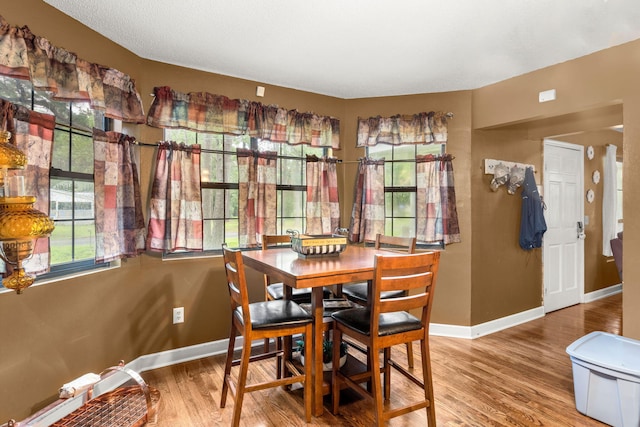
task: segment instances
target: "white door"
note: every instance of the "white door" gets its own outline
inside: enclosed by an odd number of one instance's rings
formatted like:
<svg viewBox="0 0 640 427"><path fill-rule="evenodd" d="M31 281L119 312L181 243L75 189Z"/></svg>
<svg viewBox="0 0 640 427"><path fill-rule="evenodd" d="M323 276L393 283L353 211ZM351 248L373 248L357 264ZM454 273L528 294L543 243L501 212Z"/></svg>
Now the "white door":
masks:
<svg viewBox="0 0 640 427"><path fill-rule="evenodd" d="M547 230L543 238L544 310L549 312L582 302L584 290L584 241L581 235L584 217L583 186L583 177L584 163L582 146L546 139L544 143L544 188L543 199L546 206L545 215Z"/></svg>

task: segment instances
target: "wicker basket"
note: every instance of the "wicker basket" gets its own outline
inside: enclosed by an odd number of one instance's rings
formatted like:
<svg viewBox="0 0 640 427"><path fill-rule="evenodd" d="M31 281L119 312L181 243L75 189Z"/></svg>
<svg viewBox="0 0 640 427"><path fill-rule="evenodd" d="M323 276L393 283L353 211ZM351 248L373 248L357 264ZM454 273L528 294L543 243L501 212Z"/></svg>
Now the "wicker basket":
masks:
<svg viewBox="0 0 640 427"><path fill-rule="evenodd" d="M291 236L291 247L301 258L325 256L337 256L347 248L347 240L346 236L336 235L308 235L300 234L296 231L288 231Z"/></svg>
<svg viewBox="0 0 640 427"><path fill-rule="evenodd" d="M101 378L118 371L124 372L132 378L128 382L112 391L93 397L93 385L87 392L87 401L77 409L50 425L54 427L137 427L156 422L157 410L160 399L159 391L148 387L139 374L122 366L115 366L105 370L100 374ZM32 426L30 419L19 422L9 422L8 427ZM66 400L62 400L57 403L62 404Z"/></svg>

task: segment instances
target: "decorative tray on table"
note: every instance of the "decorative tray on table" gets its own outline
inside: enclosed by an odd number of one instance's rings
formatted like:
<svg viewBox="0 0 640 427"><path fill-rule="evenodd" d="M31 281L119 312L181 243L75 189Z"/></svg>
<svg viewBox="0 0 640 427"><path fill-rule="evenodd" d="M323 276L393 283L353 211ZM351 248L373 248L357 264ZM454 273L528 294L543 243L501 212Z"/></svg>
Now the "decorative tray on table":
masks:
<svg viewBox="0 0 640 427"><path fill-rule="evenodd" d="M311 235L301 234L294 230L286 230L291 237L291 248L302 258L329 256L337 256L347 248L347 237L333 234L329 235Z"/></svg>

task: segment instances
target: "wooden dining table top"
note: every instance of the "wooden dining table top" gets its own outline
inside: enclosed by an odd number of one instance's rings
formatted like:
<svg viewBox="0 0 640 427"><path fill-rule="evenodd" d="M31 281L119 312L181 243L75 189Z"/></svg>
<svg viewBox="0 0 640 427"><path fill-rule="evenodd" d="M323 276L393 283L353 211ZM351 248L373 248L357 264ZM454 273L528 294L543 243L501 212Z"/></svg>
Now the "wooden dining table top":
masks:
<svg viewBox="0 0 640 427"><path fill-rule="evenodd" d="M373 276L375 254L389 255L390 252L369 247L350 245L343 252L337 255L304 258L290 248L286 247L269 249L265 251L243 251L243 259L246 266L269 275L274 282L282 282L293 288L306 288L331 285L350 282L371 280Z"/></svg>

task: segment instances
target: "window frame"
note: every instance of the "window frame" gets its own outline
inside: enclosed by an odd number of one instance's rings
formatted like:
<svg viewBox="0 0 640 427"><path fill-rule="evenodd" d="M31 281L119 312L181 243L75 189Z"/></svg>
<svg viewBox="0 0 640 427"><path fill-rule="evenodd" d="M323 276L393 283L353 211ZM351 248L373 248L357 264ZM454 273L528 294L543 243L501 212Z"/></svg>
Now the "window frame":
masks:
<svg viewBox="0 0 640 427"><path fill-rule="evenodd" d="M164 137L166 141L186 142L184 145L201 144L201 191L214 190L224 190L225 208L227 204L227 191L238 191L239 187L237 176L235 181L223 182L206 180L202 179L203 164L208 153L222 156L223 171L222 176L225 181L231 174L223 172L225 167L237 168L236 151L228 148L235 145L224 138L244 138L241 148L253 150L260 152L271 151L277 151L276 188L277 197L276 234L284 234L290 228L287 224L295 220L303 232L306 226L306 154L314 154L319 157L332 155L332 149L327 147L313 147L307 144L292 145L285 143L267 141L245 135L214 134L222 138L222 149L214 149L205 147L200 140L211 136L211 134L183 129L165 129ZM162 252L162 260L173 260L185 258L195 258L215 256L220 256L222 252L220 243L220 248L215 245L204 247L203 251L188 251ZM209 226L205 223L213 221L226 223L223 229L222 243L227 241L227 221L231 220L237 223L238 217L231 216L227 217L227 209L223 209L225 215L216 217L206 217L205 210L203 205L203 233L207 233ZM286 183L285 169L282 165L282 160L298 162L301 166L297 184ZM286 215L283 200L286 192L295 192L299 194L299 211L297 215ZM298 155L287 154L288 151L299 151ZM231 156L232 160L228 165L225 156ZM243 248L243 250L251 250L260 248ZM205 196L203 192L202 198L204 203ZM206 234L204 238L206 243Z"/></svg>
<svg viewBox="0 0 640 427"><path fill-rule="evenodd" d="M59 138L61 132L68 133L69 157L65 160L71 170L73 159L74 136L92 138L91 128L75 127L74 119L81 109L74 109L74 101L58 101L51 98L50 94L45 91L35 90L30 82L0 75L0 82L7 83L14 80L19 96L17 100L9 93L0 93L1 97L15 104L40 113L52 114L56 117L51 166L49 172L51 192L51 183L57 179L67 179L72 181L74 188L76 182L94 182L93 170L89 173L67 171L54 167L55 143L55 138ZM49 272L38 274L35 278L33 286L91 273L120 266L119 260L105 263L96 263L94 258L82 259L51 265ZM106 130L112 130L116 127L122 127L120 122L105 118L103 114L87 107L93 116L93 127L100 127ZM49 106L66 104L63 116L64 123L60 119ZM92 221L95 229L95 208L90 218L84 218L79 221ZM75 218L75 205L71 207L72 218L63 220L74 222L79 219ZM72 230L71 246L73 255L75 252L75 238ZM0 293L11 291L1 286L0 282ZM49 243L50 252L52 256L55 246ZM53 218L54 225L62 220ZM75 199L70 203L75 204Z"/></svg>
<svg viewBox="0 0 640 427"><path fill-rule="evenodd" d="M424 154L442 155L446 154L446 143L433 143L429 144L404 144L400 145L388 144L380 144L366 147L366 156L369 158L380 159L379 153L391 151L391 160L384 157L385 179L385 220L384 233L388 235L404 237L415 237L417 233L416 208L416 202L417 186L415 182L416 155L426 155ZM408 193L414 196L409 198L413 204L412 211L414 215L394 215L395 210L394 195L402 193ZM394 165L404 163L413 163L413 182L409 185L396 185L396 181L395 177L400 174L394 169L398 169ZM417 241L416 247L420 249L437 249L442 250L446 247L443 242L437 243L429 243L422 241ZM397 225L402 223L402 220L413 220L413 231L408 235L398 232ZM413 147L413 155L408 157L405 153L397 156L399 150L406 150ZM391 176L391 185L387 185L387 178Z"/></svg>

